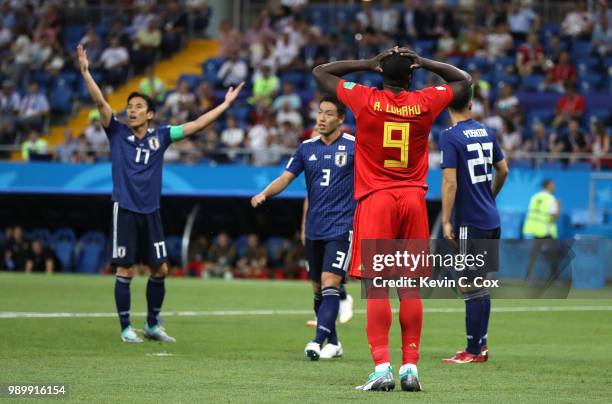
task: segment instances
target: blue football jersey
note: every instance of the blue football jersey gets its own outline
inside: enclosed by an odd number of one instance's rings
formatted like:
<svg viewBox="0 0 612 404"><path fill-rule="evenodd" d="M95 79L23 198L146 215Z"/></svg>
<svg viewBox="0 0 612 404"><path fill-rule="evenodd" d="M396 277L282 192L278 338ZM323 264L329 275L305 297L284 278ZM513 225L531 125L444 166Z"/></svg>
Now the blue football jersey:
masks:
<svg viewBox="0 0 612 404"><path fill-rule="evenodd" d="M143 139L138 139L127 125L119 122L113 114L109 125L105 130L110 142L110 157L112 165L112 177L113 183L112 200L118 203L120 207L138 213L150 213L159 209L161 193L162 179L163 154L171 143L170 126L161 127L156 129L150 128Z"/></svg>
<svg viewBox="0 0 612 404"><path fill-rule="evenodd" d="M499 216L491 188L493 165L504 158L503 154L496 139L485 126L472 119L459 122L441 133L439 139L441 154L441 168L456 168L457 178L457 189L454 207L454 226L470 226L485 230L495 229L500 226Z"/></svg>
<svg viewBox="0 0 612 404"><path fill-rule="evenodd" d="M327 146L319 136L305 141L300 145L287 165L286 170L297 176L304 170L305 174L309 203L306 221L306 238L313 240L326 240L333 239L346 234L352 229L354 211L356 204L353 198L354 162L355 139L353 135L344 134Z"/></svg>

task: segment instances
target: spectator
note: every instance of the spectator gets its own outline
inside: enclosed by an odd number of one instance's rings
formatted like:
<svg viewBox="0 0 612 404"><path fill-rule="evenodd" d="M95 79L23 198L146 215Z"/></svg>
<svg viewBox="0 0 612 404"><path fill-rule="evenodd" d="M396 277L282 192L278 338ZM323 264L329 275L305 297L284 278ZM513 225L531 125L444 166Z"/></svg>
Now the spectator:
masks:
<svg viewBox="0 0 612 404"><path fill-rule="evenodd" d="M430 134L429 145L429 153L428 158L429 162L428 164L430 168L439 168L441 163L441 154L437 144L432 135L433 134Z"/></svg>
<svg viewBox="0 0 612 404"><path fill-rule="evenodd" d="M252 154L252 163L258 166L265 165L268 160L268 154L266 150L268 143L268 137L276 137L276 132L274 116L268 113L263 118L263 122L252 127L249 131L247 136L246 145L249 150Z"/></svg>
<svg viewBox="0 0 612 404"><path fill-rule="evenodd" d="M512 87L507 83L503 83L501 87L499 98L496 104L496 108L498 115L505 119L508 119L516 123L518 121L520 112L519 105L519 100L513 93Z"/></svg>
<svg viewBox="0 0 612 404"><path fill-rule="evenodd" d="M513 47L513 39L508 30L506 23L502 21L497 23L495 27L495 31L486 35L487 51L487 56L490 61L495 61L496 58L505 56Z"/></svg>
<svg viewBox="0 0 612 404"><path fill-rule="evenodd" d="M101 55L102 51L102 42L99 37L95 30L94 26L91 23L87 25L86 32L79 42L80 45L87 49L88 58L94 63L98 61Z"/></svg>
<svg viewBox="0 0 612 404"><path fill-rule="evenodd" d="M281 110L284 106L284 105L288 104L291 110L298 110L301 106L301 100L299 96L295 92L293 83L289 82L285 82L283 85L283 90L282 94L277 97L274 101L273 106L273 110L277 111Z"/></svg>
<svg viewBox="0 0 612 404"><path fill-rule="evenodd" d="M404 0L402 21L402 25L403 30L402 34L409 42L417 37L417 32L416 28L417 24L415 18L416 20L416 9L414 5L414 0Z"/></svg>
<svg viewBox="0 0 612 404"><path fill-rule="evenodd" d="M539 24L539 16L524 2L521 3L519 0L514 0L510 5L508 13L507 20L512 35L515 42L522 42L526 40L529 32L538 30Z"/></svg>
<svg viewBox="0 0 612 404"><path fill-rule="evenodd" d="M449 31L443 31L437 43L437 58L445 60L448 57L456 53L456 41L451 35Z"/></svg>
<svg viewBox="0 0 612 404"><path fill-rule="evenodd" d="M539 43L537 33L530 33L527 38L527 42L518 48L516 64L519 75L524 76L530 75L534 73L540 73L545 71L546 67L546 60L545 60L543 47Z"/></svg>
<svg viewBox="0 0 612 404"><path fill-rule="evenodd" d="M146 27L140 29L136 35L132 46L133 54L133 63L137 72L141 72L147 66L156 62L161 45L161 31L159 28L159 23L157 18L150 18L147 23Z"/></svg>
<svg viewBox="0 0 612 404"><path fill-rule="evenodd" d="M13 75L12 80L15 85L22 88L26 87L28 81L32 52L32 42L26 28L25 27L21 27L16 30L16 39L12 46L13 62L11 66Z"/></svg>
<svg viewBox="0 0 612 404"><path fill-rule="evenodd" d="M610 141L610 135L606 133L606 129L601 121L595 121L591 123L591 137L593 140L592 153L593 151L593 161L594 165L597 170L606 169L612 169L612 158L608 157L602 157L602 156L611 154Z"/></svg>
<svg viewBox="0 0 612 404"><path fill-rule="evenodd" d="M194 94L190 92L189 83L183 80L178 83L177 90L168 95L164 105L160 112L160 116L165 116L169 113L170 115L178 118L179 122L186 122L189 116L190 107L196 102L196 98Z"/></svg>
<svg viewBox="0 0 612 404"><path fill-rule="evenodd" d="M299 68L298 58L299 54L299 49L297 44L291 40L292 29L287 26L283 31L281 37L276 41L276 45L274 51L274 57L277 63L278 69L279 71L284 72L293 69Z"/></svg>
<svg viewBox="0 0 612 404"><path fill-rule="evenodd" d="M548 40L548 45L546 53L546 66L551 67L559 62L560 57L562 52L565 51L565 46L561 41L559 35L553 33Z"/></svg>
<svg viewBox="0 0 612 404"><path fill-rule="evenodd" d="M235 52L230 54L227 60L222 65L217 74L217 78L223 87L227 88L232 86L236 86L247 79L248 75L248 67L245 61L240 59L238 52Z"/></svg>
<svg viewBox="0 0 612 404"><path fill-rule="evenodd" d="M575 9L567 14L561 25L563 34L574 39L589 39L593 28L593 18L590 12L586 11L586 5L584 1L580 0L575 3Z"/></svg>
<svg viewBox="0 0 612 404"><path fill-rule="evenodd" d="M169 55L181 49L183 45L183 37L187 31L188 25L187 15L178 1L172 0L166 7L166 12L163 21L163 26L162 43L161 47L164 55Z"/></svg>
<svg viewBox="0 0 612 404"><path fill-rule="evenodd" d="M571 119L568 124L567 133L558 140L561 152L572 154L568 162L571 164L581 159L576 154L588 153L590 150L590 141L587 135L581 131L579 121L575 119ZM564 159L567 163L568 160Z"/></svg>
<svg viewBox="0 0 612 404"><path fill-rule="evenodd" d="M38 131L32 130L29 134L28 139L22 143L22 159L25 161L40 159L44 159L45 156L48 155L48 144L46 140L39 137Z"/></svg>
<svg viewBox="0 0 612 404"><path fill-rule="evenodd" d="M62 163L70 163L72 160L74 154L77 150L78 146L78 141L74 137L71 128L66 128L64 132L64 142L55 147L55 160Z"/></svg>
<svg viewBox="0 0 612 404"><path fill-rule="evenodd" d="M206 260L204 268L204 277L207 278L211 276L222 276L227 280L232 279L235 268L237 255L236 247L230 243L229 237L226 232L221 232L217 237L216 241L210 248L206 257Z"/></svg>
<svg viewBox="0 0 612 404"><path fill-rule="evenodd" d="M539 122L535 122L532 126L532 137L526 140L523 146L523 150L528 153L547 153L551 151L553 144L554 146L553 138L546 134L546 129L543 123Z"/></svg>
<svg viewBox="0 0 612 404"><path fill-rule="evenodd" d="M204 129L204 132L200 139L201 144L197 147L209 158L215 162L218 160L222 160L226 157L219 154L219 149L220 145L218 129L215 122Z"/></svg>
<svg viewBox="0 0 612 404"><path fill-rule="evenodd" d="M491 84L487 81L482 78L480 70L476 68L473 68L470 73L472 77L473 83L475 90L479 91L481 96L488 101L490 95L491 89Z"/></svg>
<svg viewBox="0 0 612 404"><path fill-rule="evenodd" d="M227 151L228 157L230 160L234 160L237 156L237 151L241 148L243 143L245 139L245 132L243 128L239 127L236 120L234 116L229 116L227 120L227 128L221 132L221 142L224 148L231 149Z"/></svg>
<svg viewBox="0 0 612 404"><path fill-rule="evenodd" d="M77 150L73 154L72 163L83 163L88 164L95 163L96 159L95 153L92 148L87 139L84 135L78 137Z"/></svg>
<svg viewBox="0 0 612 404"><path fill-rule="evenodd" d="M192 21L192 25L195 35L200 36L206 37L206 32L208 28L212 12L211 8L208 5L206 0L187 0L188 13L191 17Z"/></svg>
<svg viewBox="0 0 612 404"><path fill-rule="evenodd" d="M159 103L163 102L166 94L166 89L163 81L155 75L154 69L152 65L148 65L145 70L145 77L140 81L139 86L139 91L144 94L150 97L155 101Z"/></svg>
<svg viewBox="0 0 612 404"><path fill-rule="evenodd" d="M581 95L577 94L575 90L575 86L571 84L565 84L565 94L557 102L555 110L555 116L553 120L552 126L556 128L561 126L571 119L581 119L585 109L585 98Z"/></svg>
<svg viewBox="0 0 612 404"><path fill-rule="evenodd" d="M279 92L280 81L276 75L272 75L271 69L268 64L262 64L261 69L262 75L254 81L253 88L253 95L249 98L249 103L253 105L258 104L266 107L271 105L273 97Z"/></svg>
<svg viewBox="0 0 612 404"><path fill-rule="evenodd" d="M282 104L281 109L277 114L277 118L276 119L278 123L282 125L283 123L288 122L295 128L299 130L303 127L303 122L301 114L295 109L292 109L289 101L287 100Z"/></svg>
<svg viewBox="0 0 612 404"><path fill-rule="evenodd" d="M565 85L572 85L576 80L576 71L574 67L571 63L569 51L562 51L560 55L559 62L549 69L547 76L543 83L542 82L541 90L552 90L562 92Z"/></svg>
<svg viewBox="0 0 612 404"><path fill-rule="evenodd" d="M141 2L139 6L137 14L135 14L131 24L126 30L131 37L135 37L139 31L146 28L147 24L152 19L156 17L153 11L154 5L153 3Z"/></svg>
<svg viewBox="0 0 612 404"><path fill-rule="evenodd" d="M229 57L240 52L242 45L243 40L240 32L227 20L225 20L221 23L219 31L218 38L220 42L220 55L223 57Z"/></svg>
<svg viewBox="0 0 612 404"><path fill-rule="evenodd" d="M307 116L309 124L313 124L316 120L319 112L321 100L322 100L323 96L320 90L315 90L312 100L308 104L308 116Z"/></svg>
<svg viewBox="0 0 612 404"><path fill-rule="evenodd" d="M430 30L430 36L434 38L438 38L443 35L444 32L449 32L454 39L458 34L453 13L450 9L447 8L444 0L436 0L434 3L434 8L430 22L431 23Z"/></svg>
<svg viewBox="0 0 612 404"><path fill-rule="evenodd" d="M597 22L593 31L592 40L592 44L591 44L593 52L603 57L609 56L612 52L612 25L609 20L606 13L601 13L598 17Z"/></svg>
<svg viewBox="0 0 612 404"><path fill-rule="evenodd" d="M14 91L13 85L10 80L4 80L2 83L2 87L0 90L0 144L12 143L15 137L14 130L20 108L21 100L18 92Z"/></svg>
<svg viewBox="0 0 612 404"><path fill-rule="evenodd" d="M292 150L298 146L298 142L301 130L301 125L300 127L296 127L291 120L286 120L282 121L278 121L281 126L279 133L281 136L279 143L283 148L282 152L287 149Z"/></svg>
<svg viewBox="0 0 612 404"><path fill-rule="evenodd" d="M238 261L237 267L237 271L242 277L251 278L256 278L267 277L267 262L268 260L266 248L260 244L259 237L255 234L250 234L247 239L247 248Z"/></svg>
<svg viewBox="0 0 612 404"><path fill-rule="evenodd" d="M361 10L355 15L355 19L360 23L361 27L365 29L368 28L374 28L378 25L376 21L379 17L376 13L372 6L373 3L369 1L361 1Z"/></svg>
<svg viewBox="0 0 612 404"><path fill-rule="evenodd" d="M109 45L102 53L99 60L98 65L102 67L105 82L116 88L122 83L124 82L127 76L127 70L129 62L129 54L126 48L120 44L119 36L112 36L109 41Z"/></svg>
<svg viewBox="0 0 612 404"><path fill-rule="evenodd" d="M42 242L39 240L34 240L31 245L31 249L28 253L28 257L26 261L25 271L26 273L37 272L43 272L50 274L55 272L55 264L56 258L53 252L48 248L43 246Z"/></svg>
<svg viewBox="0 0 612 404"><path fill-rule="evenodd" d="M107 149L108 149L108 139L105 131L100 121L100 113L96 110L92 110L89 114L89 124L84 133L85 137L90 145L94 152L99 153Z"/></svg>
<svg viewBox="0 0 612 404"><path fill-rule="evenodd" d="M384 33L391 36L397 35L400 16L399 12L395 8L390 0L382 0L381 9L377 14L378 18L376 18L375 23L375 29L380 32Z"/></svg>
<svg viewBox="0 0 612 404"><path fill-rule="evenodd" d="M196 90L196 94L197 102L196 104L197 108L196 114L200 115L214 108L217 104L217 99L214 95L213 89L209 82L201 82Z"/></svg>
<svg viewBox="0 0 612 404"><path fill-rule="evenodd" d="M521 143L521 135L517 130L515 124L509 119L503 119L502 131L500 132L500 136L501 140L500 145L507 159L510 160L516 158L516 153L520 151Z"/></svg>
<svg viewBox="0 0 612 404"><path fill-rule="evenodd" d="M7 228L5 246L3 253L3 262L2 268L6 270L15 271L21 271L25 270L28 256L29 246L28 242L24 238L22 229L20 226L16 226L11 230Z"/></svg>
<svg viewBox="0 0 612 404"><path fill-rule="evenodd" d="M4 24L2 19L0 19L0 55L3 55L8 52L10 47L13 35L12 31Z"/></svg>

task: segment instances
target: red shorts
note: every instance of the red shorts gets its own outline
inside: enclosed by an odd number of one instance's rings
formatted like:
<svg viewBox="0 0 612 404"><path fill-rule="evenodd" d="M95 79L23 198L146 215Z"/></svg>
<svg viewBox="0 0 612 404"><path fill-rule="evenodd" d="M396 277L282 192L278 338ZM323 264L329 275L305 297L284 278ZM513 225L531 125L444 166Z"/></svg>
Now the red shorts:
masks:
<svg viewBox="0 0 612 404"><path fill-rule="evenodd" d="M426 202L425 198L426 190L420 187L399 187L377 191L367 196L358 202L354 216L353 233L353 246L349 274L354 277L361 277L361 241L371 239L391 240L402 239L421 239L425 240L429 239L429 229Z"/></svg>

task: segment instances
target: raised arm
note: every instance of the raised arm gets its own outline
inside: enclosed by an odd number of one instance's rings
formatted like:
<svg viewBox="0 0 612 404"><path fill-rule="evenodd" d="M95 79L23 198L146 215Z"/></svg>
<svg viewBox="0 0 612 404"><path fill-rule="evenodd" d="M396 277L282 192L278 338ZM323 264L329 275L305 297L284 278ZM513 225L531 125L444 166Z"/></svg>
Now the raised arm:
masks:
<svg viewBox="0 0 612 404"><path fill-rule="evenodd" d="M262 192L257 195L253 196L251 200L251 205L255 208L263 204L266 200L266 199L276 195L283 191L295 178L295 175L288 171L284 171L283 174L278 177L267 186Z"/></svg>
<svg viewBox="0 0 612 404"><path fill-rule="evenodd" d="M112 115L112 109L106 100L105 100L102 92L89 71L89 64L86 51L82 45L77 45L77 53L80 69L87 88L91 98L100 113L100 121L105 129L109 126Z"/></svg>
<svg viewBox="0 0 612 404"><path fill-rule="evenodd" d="M455 235L453 229L451 221L451 216L455 200L457 187L456 174L456 168L443 168L442 195L442 215L443 235L445 239L455 239Z"/></svg>
<svg viewBox="0 0 612 404"><path fill-rule="evenodd" d="M456 67L449 64L421 57L415 52L407 48L400 48L399 50L400 54L414 58L414 64L410 67L413 69L422 68L438 75L450 85L453 91L454 97L456 97L471 86L472 82L472 78L470 74Z"/></svg>
<svg viewBox="0 0 612 404"><path fill-rule="evenodd" d="M336 94L336 90L341 77L352 72L363 71L371 71L382 72L380 64L383 59L397 51L396 47L385 51L373 58L362 60L352 60L338 61L316 66L313 70L313 74L320 88L330 94Z"/></svg>
<svg viewBox="0 0 612 404"><path fill-rule="evenodd" d="M205 128L219 118L231 105L235 100L244 86L244 82L235 88L231 87L227 91L224 102L212 110L202 115L194 121L191 121L184 124L183 135L188 136L198 132Z"/></svg>

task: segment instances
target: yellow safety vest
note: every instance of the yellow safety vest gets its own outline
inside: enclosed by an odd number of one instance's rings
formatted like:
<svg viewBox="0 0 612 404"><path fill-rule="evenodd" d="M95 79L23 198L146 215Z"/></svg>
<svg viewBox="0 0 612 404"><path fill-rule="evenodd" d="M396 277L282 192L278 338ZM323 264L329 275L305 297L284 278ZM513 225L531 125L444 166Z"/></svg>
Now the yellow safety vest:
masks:
<svg viewBox="0 0 612 404"><path fill-rule="evenodd" d="M523 234L535 237L546 237L550 236L554 239L558 238L557 231L557 227L555 219L550 212L553 205L557 203L555 198L550 192L542 191L533 195L530 201L527 215L523 227Z"/></svg>

